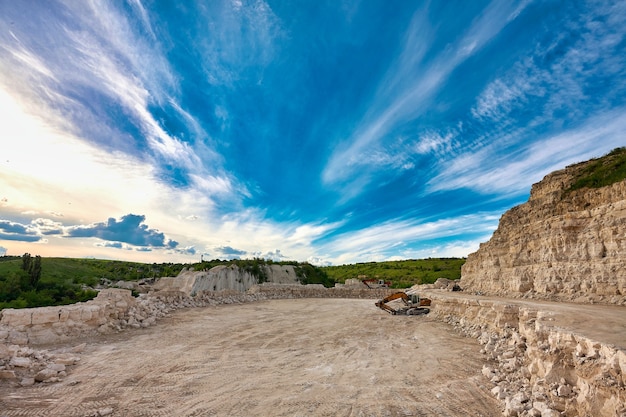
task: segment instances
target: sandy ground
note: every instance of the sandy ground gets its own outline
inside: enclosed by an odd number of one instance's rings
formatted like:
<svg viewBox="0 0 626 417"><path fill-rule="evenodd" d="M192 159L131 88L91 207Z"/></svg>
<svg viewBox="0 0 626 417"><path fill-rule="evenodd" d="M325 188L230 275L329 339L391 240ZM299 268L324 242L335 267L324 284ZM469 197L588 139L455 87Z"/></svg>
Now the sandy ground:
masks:
<svg viewBox="0 0 626 417"><path fill-rule="evenodd" d="M454 333L449 326L426 316L392 316L376 308L372 300L320 299L266 301L248 304L181 310L162 320L155 327L122 333L89 341L78 365L73 366L62 382L20 388L0 387L0 416L94 416L99 412L116 416L500 416L500 405L488 391L490 385L480 372L485 361L477 341Z"/></svg>

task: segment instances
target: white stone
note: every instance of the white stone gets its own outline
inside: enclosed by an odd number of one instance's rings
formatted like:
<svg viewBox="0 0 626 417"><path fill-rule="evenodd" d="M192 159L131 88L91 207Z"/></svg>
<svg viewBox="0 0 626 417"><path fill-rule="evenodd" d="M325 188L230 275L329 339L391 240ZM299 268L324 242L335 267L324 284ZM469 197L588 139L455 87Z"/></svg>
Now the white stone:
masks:
<svg viewBox="0 0 626 417"><path fill-rule="evenodd" d="M98 410L97 415L100 417L108 416L109 415L113 414L113 408L109 407L105 407L107 408L102 408Z"/></svg>
<svg viewBox="0 0 626 417"><path fill-rule="evenodd" d="M485 377L490 378L493 376L494 372L494 370L486 365L485 364L482 368L482 373Z"/></svg>
<svg viewBox="0 0 626 417"><path fill-rule="evenodd" d="M561 415L561 413L555 410L549 408L544 410L541 413L541 417L560 417Z"/></svg>
<svg viewBox="0 0 626 417"><path fill-rule="evenodd" d="M47 368L38 372L34 377L36 381L40 382L49 381L53 378L57 376L57 371L52 370L52 369Z"/></svg>
<svg viewBox="0 0 626 417"><path fill-rule="evenodd" d="M524 411L524 406L519 400L514 397L509 399L508 399L505 404L505 408L504 412L505 416L519 416L522 411Z"/></svg>
<svg viewBox="0 0 626 417"><path fill-rule="evenodd" d="M47 366L47 368L52 370L56 372L62 372L66 370L66 366L64 364L58 363L52 363Z"/></svg>
<svg viewBox="0 0 626 417"><path fill-rule="evenodd" d="M495 386L491 391L491 392L496 398L500 400L504 399L506 395L506 391L501 387L499 386Z"/></svg>
<svg viewBox="0 0 626 417"><path fill-rule="evenodd" d="M35 384L35 379L32 377L25 377L20 381L20 385L23 386L31 386Z"/></svg>
<svg viewBox="0 0 626 417"><path fill-rule="evenodd" d="M571 387L568 385L560 385L557 389L557 395L560 397L567 397L571 395L572 391Z"/></svg>
<svg viewBox="0 0 626 417"><path fill-rule="evenodd" d="M9 363L11 366L15 367L30 368L32 364L32 360L28 357L19 357L16 356L12 357Z"/></svg>

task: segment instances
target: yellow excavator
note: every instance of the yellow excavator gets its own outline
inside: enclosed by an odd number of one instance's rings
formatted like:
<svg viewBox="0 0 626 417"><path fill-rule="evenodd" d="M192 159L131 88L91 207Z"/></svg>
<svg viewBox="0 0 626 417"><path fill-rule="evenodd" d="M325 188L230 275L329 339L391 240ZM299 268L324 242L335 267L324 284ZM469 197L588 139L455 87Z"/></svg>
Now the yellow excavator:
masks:
<svg viewBox="0 0 626 417"><path fill-rule="evenodd" d="M393 315L419 315L428 314L431 310L426 307L431 305L431 300L427 298L420 298L418 295L414 294L409 295L404 292L396 292L376 302L375 305L383 310L388 312ZM387 304L395 300L401 300L402 302L401 307L395 308Z"/></svg>

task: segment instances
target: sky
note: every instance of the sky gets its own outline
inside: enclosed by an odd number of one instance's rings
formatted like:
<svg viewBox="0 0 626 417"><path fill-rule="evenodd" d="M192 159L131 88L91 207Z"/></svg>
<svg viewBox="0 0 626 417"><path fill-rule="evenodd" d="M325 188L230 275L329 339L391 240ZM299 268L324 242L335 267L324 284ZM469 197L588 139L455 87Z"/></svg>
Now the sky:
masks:
<svg viewBox="0 0 626 417"><path fill-rule="evenodd" d="M0 0L0 255L31 255L129 260L144 262L194 262L212 259L259 258L327 265L435 257L464 257L491 237L503 212L527 200L532 185L554 170L605 154L626 142L626 1L393 0L192 0L186 1Z"/></svg>

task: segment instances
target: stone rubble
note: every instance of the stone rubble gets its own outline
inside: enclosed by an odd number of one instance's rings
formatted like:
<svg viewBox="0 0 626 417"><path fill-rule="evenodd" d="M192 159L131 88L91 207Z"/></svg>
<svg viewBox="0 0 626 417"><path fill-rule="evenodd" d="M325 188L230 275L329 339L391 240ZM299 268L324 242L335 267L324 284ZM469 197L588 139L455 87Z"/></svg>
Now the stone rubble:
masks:
<svg viewBox="0 0 626 417"><path fill-rule="evenodd" d="M485 302L476 316L470 306L455 309L450 306L459 300L444 300L445 295L430 294L437 306L430 314L453 326L455 330L478 340L482 346L481 352L485 354L490 363L482 368L482 374L493 386L490 393L503 402L503 415L523 417L570 416L612 416L626 417L626 352L609 345L601 344L579 336L542 326L536 321L537 311L521 307L516 313L495 303L490 306ZM485 310L490 310L496 314L491 316ZM512 319L513 315L518 317L517 323ZM507 323L500 327L498 323Z"/></svg>
<svg viewBox="0 0 626 417"><path fill-rule="evenodd" d="M8 309L0 311L0 383L7 382L24 386L40 383L59 382L66 376L69 368L80 360L79 353L86 347L85 342L70 349L51 350L34 348L39 345L47 345L79 339L99 334L106 334L153 326L160 319L179 309L245 303L269 299L315 297L380 298L396 290L382 289L378 290L358 289L327 289L319 285L295 285L265 284L260 286L255 286L245 293L235 290L211 291L201 291L192 296L179 291L160 291L141 294L134 299L130 290L108 288L101 291L96 299L68 306L48 307L29 309Z"/></svg>

